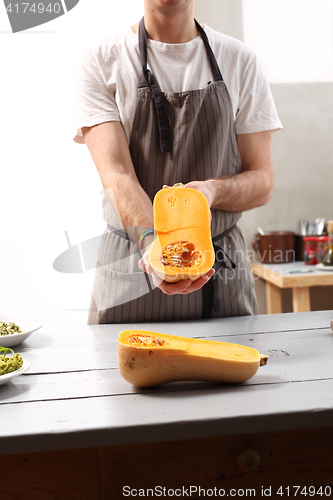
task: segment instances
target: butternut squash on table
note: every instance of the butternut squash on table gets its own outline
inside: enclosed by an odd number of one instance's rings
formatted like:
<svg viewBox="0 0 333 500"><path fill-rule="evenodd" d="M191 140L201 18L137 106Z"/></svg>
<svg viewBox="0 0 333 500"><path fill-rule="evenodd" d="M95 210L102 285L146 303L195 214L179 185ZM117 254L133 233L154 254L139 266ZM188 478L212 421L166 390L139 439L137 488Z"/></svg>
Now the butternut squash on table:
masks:
<svg viewBox="0 0 333 500"><path fill-rule="evenodd" d="M150 264L155 273L162 279L168 282L177 282L183 279L195 280L209 271L213 265L215 259L215 255L211 239L209 206L206 198L200 191L190 188L186 188L181 184L177 184L173 187L160 190L156 195L153 202L155 238L151 247L148 258Z"/></svg>
<svg viewBox="0 0 333 500"><path fill-rule="evenodd" d="M266 364L268 358L252 348L236 344L188 338L140 330L126 330L119 333L118 344L118 362L120 373L127 382L139 387L149 387L175 381L209 381L231 383L239 383L247 380L254 376L260 366Z"/></svg>

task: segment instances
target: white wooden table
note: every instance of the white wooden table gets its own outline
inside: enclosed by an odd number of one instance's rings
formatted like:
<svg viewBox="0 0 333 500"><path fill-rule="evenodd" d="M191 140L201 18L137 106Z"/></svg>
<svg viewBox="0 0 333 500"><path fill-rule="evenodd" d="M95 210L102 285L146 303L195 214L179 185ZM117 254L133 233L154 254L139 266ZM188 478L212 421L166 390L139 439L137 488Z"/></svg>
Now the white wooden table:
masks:
<svg viewBox="0 0 333 500"><path fill-rule="evenodd" d="M259 497L262 486L272 489L270 498L282 498L275 495L279 487L333 485L333 333L330 327L333 311L282 314L176 323L86 326L57 329L45 326L15 349L32 365L27 373L0 387L0 439L1 469L0 500L96 499L123 498L123 486L135 489L160 486L174 489L186 487L216 488L229 494L231 488L255 488ZM251 346L269 355L269 362L247 383L237 386L194 382L175 383L150 389L136 389L122 379L117 368L117 339L119 331L132 327L171 334L227 341ZM199 498L193 489L191 498Z"/></svg>

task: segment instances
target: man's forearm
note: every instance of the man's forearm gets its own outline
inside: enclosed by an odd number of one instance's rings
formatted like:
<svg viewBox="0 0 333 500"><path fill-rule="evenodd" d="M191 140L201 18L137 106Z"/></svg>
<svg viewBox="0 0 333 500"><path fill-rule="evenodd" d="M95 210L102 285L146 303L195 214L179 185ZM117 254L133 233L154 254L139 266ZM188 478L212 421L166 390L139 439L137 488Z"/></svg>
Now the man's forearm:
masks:
<svg viewBox="0 0 333 500"><path fill-rule="evenodd" d="M115 212L119 218L126 231L136 243L142 231L147 228L153 228L153 213L152 202L141 186L137 178L132 162L126 137L123 128L119 122L108 122L89 128L83 128L83 135L99 174L102 183L109 200Z"/></svg>
<svg viewBox="0 0 333 500"><path fill-rule="evenodd" d="M273 186L273 180L271 176L264 172L253 170L228 177L224 177L207 181L209 187L212 194L212 201L211 208L225 211L240 212L244 211L264 205L270 197Z"/></svg>
<svg viewBox="0 0 333 500"><path fill-rule="evenodd" d="M103 179L101 179L106 193L115 213L117 214L127 232L133 241L137 242L141 233L148 228L153 228L153 209L151 200L141 187L137 180L128 175L118 173Z"/></svg>
<svg viewBox="0 0 333 500"><path fill-rule="evenodd" d="M256 133L237 135L237 141L242 163L242 171L238 174L231 176L226 176L201 182L194 181L187 184L188 187L192 187L201 191L207 197L210 208L220 210L236 212L241 212L264 205L268 200L272 192L274 180L271 149L271 135L270 131Z"/></svg>

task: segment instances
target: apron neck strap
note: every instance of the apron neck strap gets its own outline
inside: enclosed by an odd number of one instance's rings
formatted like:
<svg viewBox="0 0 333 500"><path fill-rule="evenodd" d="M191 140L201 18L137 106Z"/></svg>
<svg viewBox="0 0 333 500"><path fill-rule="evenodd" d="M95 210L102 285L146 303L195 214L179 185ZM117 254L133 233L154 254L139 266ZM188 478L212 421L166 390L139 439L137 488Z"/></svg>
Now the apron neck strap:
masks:
<svg viewBox="0 0 333 500"><path fill-rule="evenodd" d="M147 33L144 22L144 18L143 16L139 24L138 39L139 37L139 48L142 71L143 81L140 84L140 88L142 85L144 80L146 86L149 86L148 75L149 75L149 71L147 68Z"/></svg>
<svg viewBox="0 0 333 500"><path fill-rule="evenodd" d="M147 41L148 37L144 22L144 17L140 20L139 29L139 34L138 32L140 57L142 68L142 78L138 88L149 87L152 91L156 105L158 124L159 128L160 148L163 153L170 152L172 148L171 129L165 101L161 92L150 71L147 67ZM207 35L199 23L195 20L194 20L198 30L204 42L211 65L214 82L223 81L223 79L216 60L209 43Z"/></svg>
<svg viewBox="0 0 333 500"><path fill-rule="evenodd" d="M144 22L144 17L140 20L139 29L139 47L142 70L143 80L140 85L141 88L144 80L145 86L149 86L149 71L147 68L147 41L148 37ZM207 34L200 24L194 19L196 26L203 41L207 52L208 57L210 61L214 81L224 81L221 73L217 62L208 40Z"/></svg>
<svg viewBox="0 0 333 500"><path fill-rule="evenodd" d="M147 34L144 23L144 18L142 18L139 25L139 48L142 67L142 78L138 88L149 87L152 91L156 107L159 132L160 146L161 152L164 153L171 152L172 148L171 128L164 98L150 71L147 67Z"/></svg>
<svg viewBox="0 0 333 500"><path fill-rule="evenodd" d="M210 62L213 75L213 78L215 82L219 81L223 81L223 78L221 73L217 62L208 40L207 34L200 24L194 19L197 28L201 36L205 46Z"/></svg>

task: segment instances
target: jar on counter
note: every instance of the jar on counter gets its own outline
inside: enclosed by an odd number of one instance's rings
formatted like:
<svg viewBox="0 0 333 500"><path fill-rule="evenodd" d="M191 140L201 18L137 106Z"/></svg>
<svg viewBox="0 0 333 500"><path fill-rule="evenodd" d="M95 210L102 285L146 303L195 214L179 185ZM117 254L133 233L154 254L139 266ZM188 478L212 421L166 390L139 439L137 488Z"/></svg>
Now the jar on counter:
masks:
<svg viewBox="0 0 333 500"><path fill-rule="evenodd" d="M304 247L304 263L307 265L313 265L317 264L317 237L315 236L305 236L307 237L303 237Z"/></svg>
<svg viewBox="0 0 333 500"><path fill-rule="evenodd" d="M320 236L318 237L317 238L317 262L320 263L322 262L323 257L327 250L328 244L328 236Z"/></svg>
<svg viewBox="0 0 333 500"><path fill-rule="evenodd" d="M322 262L323 265L333 267L333 220L329 220L327 224L327 229L328 237L327 248L326 252L323 257Z"/></svg>

